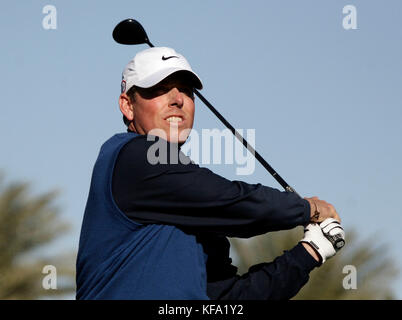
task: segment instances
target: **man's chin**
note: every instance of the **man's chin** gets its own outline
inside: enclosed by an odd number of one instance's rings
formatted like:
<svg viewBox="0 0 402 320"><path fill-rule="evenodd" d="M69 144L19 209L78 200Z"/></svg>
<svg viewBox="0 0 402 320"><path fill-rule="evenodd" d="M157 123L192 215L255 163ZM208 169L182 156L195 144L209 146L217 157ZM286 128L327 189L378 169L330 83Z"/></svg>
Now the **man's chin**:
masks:
<svg viewBox="0 0 402 320"><path fill-rule="evenodd" d="M171 129L168 134L168 141L172 143L184 144L190 135L191 129L183 129L175 130L175 128L171 128Z"/></svg>
<svg viewBox="0 0 402 320"><path fill-rule="evenodd" d="M167 141L171 143L179 144L179 146L183 145L187 140L188 136L187 134L187 136L178 138L179 137L174 137L174 136L172 137L168 136Z"/></svg>

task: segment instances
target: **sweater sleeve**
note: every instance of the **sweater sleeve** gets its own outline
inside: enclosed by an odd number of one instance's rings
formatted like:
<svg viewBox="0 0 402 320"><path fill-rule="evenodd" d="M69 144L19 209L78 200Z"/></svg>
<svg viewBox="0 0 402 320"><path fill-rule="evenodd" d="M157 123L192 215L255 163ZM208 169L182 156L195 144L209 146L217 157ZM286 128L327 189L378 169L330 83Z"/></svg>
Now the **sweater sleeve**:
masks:
<svg viewBox="0 0 402 320"><path fill-rule="evenodd" d="M229 265L225 264L220 264L220 269L225 270L216 277L214 269L208 269L208 278L207 294L213 300L286 300L290 299L296 295L309 279L309 273L319 264L305 249L301 244L297 244L295 247L288 251L286 251L272 262L258 264L251 267L248 272L240 276L235 274L235 270L231 270ZM214 265L211 260L211 267ZM209 277L210 273L213 277Z"/></svg>
<svg viewBox="0 0 402 320"><path fill-rule="evenodd" d="M120 152L115 165L112 182L112 190L114 198L119 208L130 218L141 223L152 223L169 224L188 229L194 232L206 232L225 236L238 237L250 237L272 231L288 229L309 223L310 209L308 201L301 199L295 194L281 191L259 184L250 184L240 181L231 181L193 163L178 150L178 156L174 158L182 161L151 164L147 155L154 141L147 141L146 136L140 136L129 142ZM168 144L167 155L172 153L172 145Z"/></svg>

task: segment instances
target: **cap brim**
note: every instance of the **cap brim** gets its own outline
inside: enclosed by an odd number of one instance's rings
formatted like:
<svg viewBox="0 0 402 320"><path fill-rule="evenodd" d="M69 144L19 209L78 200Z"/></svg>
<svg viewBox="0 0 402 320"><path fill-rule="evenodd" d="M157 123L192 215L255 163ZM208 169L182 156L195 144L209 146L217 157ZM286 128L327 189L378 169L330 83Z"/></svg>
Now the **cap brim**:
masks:
<svg viewBox="0 0 402 320"><path fill-rule="evenodd" d="M181 68L168 68L159 71L136 83L133 84L136 86L142 88L149 88L157 84L166 78L174 73L179 72L185 72L191 75L193 79L194 87L197 89L202 89L203 87L202 83L198 75L195 73L193 71Z"/></svg>

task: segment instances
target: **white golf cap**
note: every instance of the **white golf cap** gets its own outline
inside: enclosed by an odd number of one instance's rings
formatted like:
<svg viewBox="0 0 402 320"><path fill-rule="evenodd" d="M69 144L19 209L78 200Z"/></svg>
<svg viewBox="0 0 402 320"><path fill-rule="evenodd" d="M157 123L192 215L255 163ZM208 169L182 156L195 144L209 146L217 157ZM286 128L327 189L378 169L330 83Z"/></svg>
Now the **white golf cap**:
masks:
<svg viewBox="0 0 402 320"><path fill-rule="evenodd" d="M153 47L137 53L135 57L128 63L124 70L122 75L121 90L122 93L127 92L131 87L136 86L142 88L148 88L153 86L160 82L167 77L172 74L179 71L185 71L190 73L194 81L194 87L198 89L202 89L202 82L196 73L192 69L185 57L178 53L173 49L166 47Z"/></svg>

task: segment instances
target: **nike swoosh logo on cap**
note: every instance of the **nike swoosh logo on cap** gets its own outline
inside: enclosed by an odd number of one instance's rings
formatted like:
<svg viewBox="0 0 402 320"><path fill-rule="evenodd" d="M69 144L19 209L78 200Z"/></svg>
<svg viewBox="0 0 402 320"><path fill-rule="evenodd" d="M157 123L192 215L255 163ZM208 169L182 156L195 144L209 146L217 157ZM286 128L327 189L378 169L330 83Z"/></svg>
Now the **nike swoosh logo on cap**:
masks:
<svg viewBox="0 0 402 320"><path fill-rule="evenodd" d="M163 61L173 58L178 58L180 57L174 56L170 56L168 57L162 56L162 60L165 60Z"/></svg>

